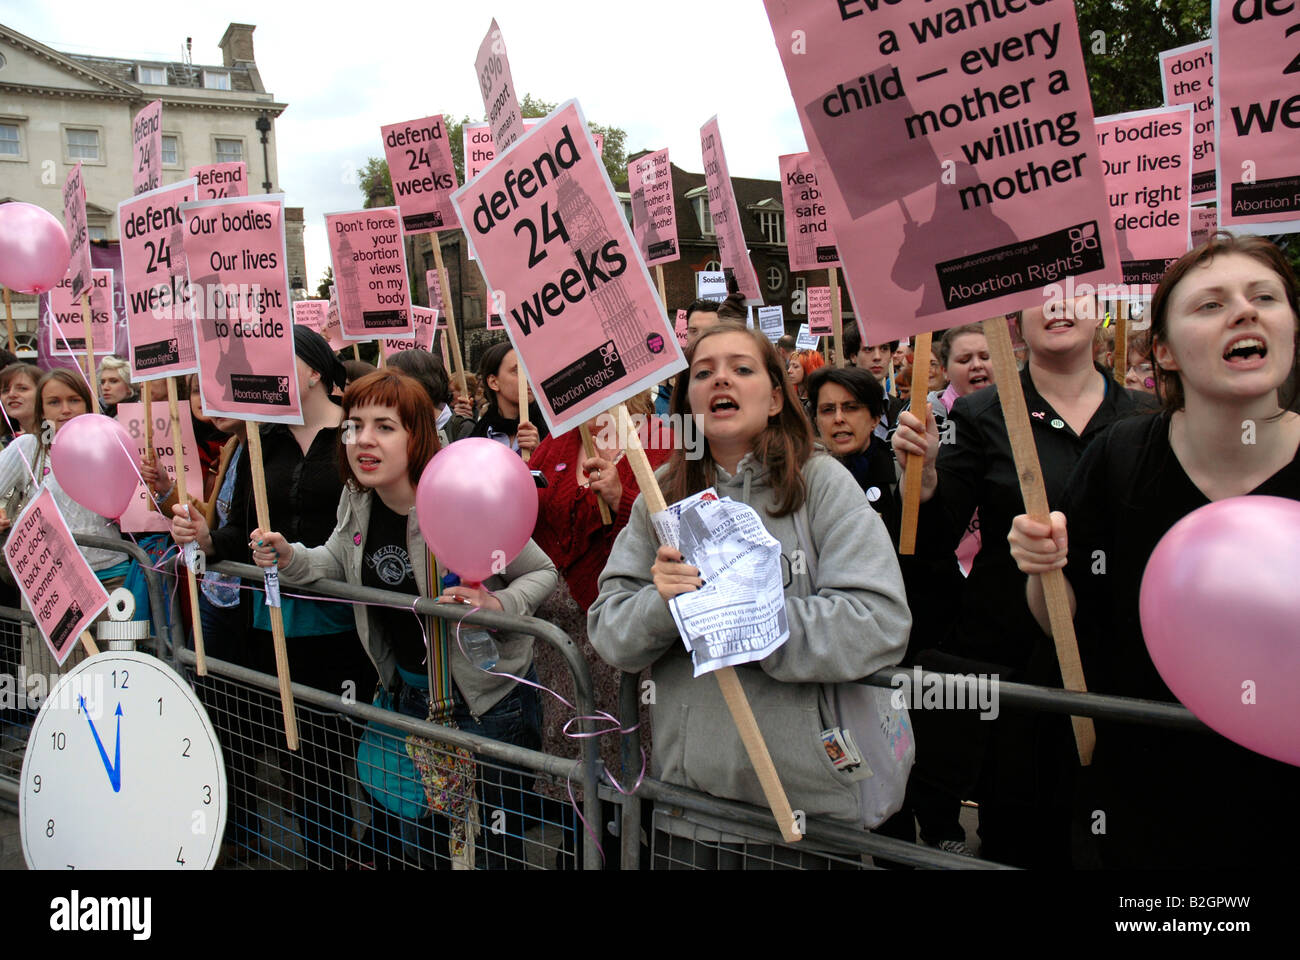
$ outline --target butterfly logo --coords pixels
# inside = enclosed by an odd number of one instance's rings
[[[1068,233],[1071,244],[1071,253],[1078,253],[1085,250],[1098,249],[1099,241],[1097,234],[1097,227],[1095,222],[1068,229]]]
[[[278,377],[278,389],[280,393],[287,393],[289,389],[289,381],[288,377]]]
[[[614,342],[610,341],[600,347],[600,353],[605,365],[607,366],[618,361],[617,348]]]

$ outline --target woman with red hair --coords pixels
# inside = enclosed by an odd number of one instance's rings
[[[806,414],[811,422],[813,415],[811,404],[807,396],[806,382],[809,375],[815,370],[825,366],[825,361],[821,354],[815,350],[799,350],[791,355],[787,368],[787,375],[796,392]]]

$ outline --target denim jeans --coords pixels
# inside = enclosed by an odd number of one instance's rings
[[[516,767],[477,757],[475,788],[482,831],[476,841],[478,869],[498,870],[525,867],[524,831],[535,794],[531,787],[535,774]],[[398,816],[371,800],[372,837],[377,853],[377,867],[419,866],[426,869],[447,869],[450,864],[448,845],[450,826],[447,818],[430,813],[416,820]],[[532,749],[541,749],[541,706],[537,690],[524,684],[516,684],[509,694],[477,719],[471,714],[458,689],[454,689],[454,722],[461,731]],[[428,716],[428,690],[405,684],[394,700],[399,713],[423,720]],[[523,678],[537,683],[536,670],[531,666]]]

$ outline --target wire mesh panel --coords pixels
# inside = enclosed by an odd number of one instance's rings
[[[20,774],[28,735],[43,696],[48,692],[49,677],[33,673],[29,675],[24,659],[24,648],[32,646],[30,634],[35,634],[34,627],[21,621],[18,611],[0,608],[0,776],[16,780]],[[37,634],[35,642],[42,642]]]
[[[295,696],[300,749],[291,752],[285,745],[279,696],[273,691],[222,675],[223,663],[210,660],[208,677],[189,676],[212,721],[225,753],[230,802],[227,831],[219,867],[262,869],[574,869],[580,862],[582,824],[573,805],[549,798],[541,787],[551,783],[567,794],[566,781],[525,765],[490,759],[446,740],[449,729],[421,722],[419,734],[354,716],[346,703],[334,711]]]

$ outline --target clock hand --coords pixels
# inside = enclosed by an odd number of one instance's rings
[[[116,712],[117,719],[117,734],[114,763],[110,765],[106,752],[85,702],[84,695],[78,695],[79,702],[90,726],[91,731],[114,792],[120,792],[121,780],[120,757],[120,722],[122,715],[122,710],[120,702]]]

